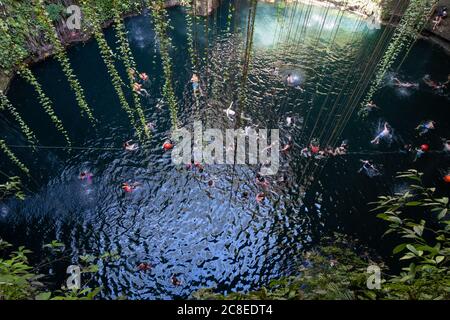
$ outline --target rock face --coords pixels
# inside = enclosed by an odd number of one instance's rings
[[[198,15],[205,16],[209,15],[216,9],[217,9],[220,4],[221,0],[193,0],[193,4],[195,5],[196,13]],[[183,4],[189,1],[187,0],[166,0],[166,7],[171,7],[181,5],[185,5]]]

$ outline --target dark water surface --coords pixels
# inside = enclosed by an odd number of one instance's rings
[[[137,299],[186,297],[198,288],[215,286],[225,292],[255,289],[274,277],[291,274],[301,262],[299,257],[304,249],[318,243],[322,235],[337,230],[362,239],[381,254],[389,254],[388,241],[379,241],[384,225],[375,218],[368,204],[380,194],[405,191],[406,185],[394,179],[395,172],[415,167],[426,172],[426,182],[438,186],[440,192],[449,192],[440,179],[449,162],[445,153],[433,153],[413,163],[413,156],[399,152],[406,142],[415,145],[429,143],[432,150],[442,150],[441,138],[449,138],[448,97],[431,92],[420,79],[426,74],[439,81],[445,80],[450,70],[450,61],[444,53],[425,42],[417,42],[399,71],[398,78],[421,83],[418,90],[401,91],[387,83],[374,98],[382,110],[363,120],[354,113],[335,145],[347,138],[350,147],[348,155],[321,161],[304,161],[299,152],[314,137],[324,144],[340,117],[340,107],[333,109],[333,103],[341,91],[350,96],[384,30],[371,30],[357,17],[322,8],[303,6],[293,16],[288,9],[278,23],[275,9],[270,5],[259,4],[256,19],[253,56],[247,84],[245,113],[250,119],[242,124],[279,129],[283,143],[290,134],[295,142],[295,148],[289,155],[281,157],[280,174],[269,179],[272,185],[269,197],[259,205],[254,199],[260,188],[253,183],[259,168],[253,166],[206,166],[203,173],[173,166],[169,153],[162,152],[161,144],[170,134],[170,115],[166,104],[161,101],[162,68],[150,17],[146,14],[126,19],[130,43],[140,71],[146,71],[152,80],[149,98],[142,99],[146,117],[157,125],[152,140],[133,153],[122,150],[123,141],[134,138],[134,132],[120,106],[94,40],[70,49],[69,56],[99,123],[95,130],[82,118],[58,63],[50,59],[33,67],[33,71],[51,99],[75,146],[81,147],[70,154],[58,149],[43,149],[33,153],[27,148],[12,147],[18,156],[32,170],[33,180],[26,185],[33,193],[23,202],[11,200],[1,205],[0,229],[2,237],[16,244],[26,245],[42,256],[47,254],[40,247],[54,238],[64,243],[73,263],[81,254],[117,251],[121,257],[116,261],[102,264],[95,280],[103,287],[102,298],[113,298],[123,295]],[[200,65],[196,66],[202,81],[203,98],[194,99],[189,82],[192,67],[187,45],[185,19],[182,9],[171,9],[173,46],[174,85],[178,99],[180,125],[189,125],[196,119],[202,120],[206,127],[231,128],[235,125],[227,119],[223,109],[238,98],[247,17],[245,7],[231,23],[231,32],[227,32],[228,5],[224,4],[214,16],[197,21],[195,42]],[[15,78],[7,95],[36,133],[43,146],[64,146],[64,142],[38,104],[32,88],[20,78]],[[1,133],[11,145],[26,145],[12,120],[1,115]],[[390,144],[371,145],[370,141],[385,120],[394,128],[394,141]],[[382,176],[370,178],[358,173],[361,159],[370,159],[381,168]],[[422,120],[437,120],[436,131],[419,138],[414,129]],[[289,73],[297,74],[303,79],[305,91],[286,87],[283,77]],[[142,186],[131,194],[123,194],[121,183],[138,181]],[[83,169],[94,173],[92,183],[79,182],[78,175]],[[17,175],[16,169],[1,156],[2,171]],[[150,272],[137,272],[135,266],[144,261],[154,265]],[[176,288],[169,281],[173,273],[183,282]],[[114,45],[114,31],[108,28],[105,32],[110,44]],[[286,116],[294,117],[294,126],[286,126]],[[64,278],[64,265],[54,267]],[[304,178],[315,180],[305,188]],[[276,182],[282,176],[287,176],[287,183]],[[211,179],[216,182],[212,188],[206,183]],[[279,75],[274,74],[273,66],[279,68]],[[205,37],[206,22],[209,36]]]

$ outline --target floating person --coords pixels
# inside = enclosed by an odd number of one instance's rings
[[[286,125],[289,127],[292,125],[294,120],[293,117],[288,116],[287,118],[286,116]]]
[[[275,66],[273,68],[272,66],[271,73],[275,76],[279,76],[279,68]]]
[[[416,154],[414,160],[414,162],[418,160],[420,158],[428,151],[429,151],[429,145],[427,144],[423,144],[418,148],[416,148]]]
[[[281,152],[285,152],[286,153],[292,149],[294,144],[293,145],[293,140],[291,136],[289,136],[288,139],[288,143],[282,147]]]
[[[149,80],[149,76],[145,73],[144,72],[139,74],[139,78],[144,82],[147,82]]]
[[[175,286],[180,286],[182,284],[181,280],[178,279],[174,273],[171,277],[171,283]]]
[[[153,266],[151,264],[144,262],[140,263],[137,267],[137,269],[140,271],[146,271],[151,270]]]
[[[135,151],[139,149],[139,145],[137,143],[133,143],[133,140],[129,140],[125,142],[124,145],[125,150],[130,151]]]
[[[301,152],[301,156],[305,157],[309,158],[307,157],[311,157],[311,153],[308,147],[306,147],[302,149]]]
[[[151,131],[153,131],[157,128],[156,127],[155,123],[151,122],[148,122],[146,125],[147,129]]]
[[[126,193],[130,193],[136,190],[140,185],[140,183],[136,182],[130,184],[126,182],[122,184],[122,191],[123,189]]]
[[[294,85],[294,77],[292,76],[293,75],[289,73],[286,78],[286,81],[288,85]]]
[[[394,77],[393,79],[394,83],[394,87],[395,86],[402,88],[418,88],[418,83],[407,82],[403,82],[398,79],[399,78]]]
[[[265,198],[266,197],[264,192],[261,192],[257,194],[255,198],[258,203],[261,203]]]
[[[443,151],[446,152],[450,152],[450,139],[444,139],[443,142]]]
[[[442,21],[448,16],[448,11],[446,6],[439,6],[436,11],[436,15],[433,20],[433,26],[432,30],[435,31],[440,24],[441,26]]]
[[[196,95],[200,93],[200,80],[197,74],[194,73],[191,78],[190,82],[192,83],[193,93]]]
[[[336,156],[341,155],[345,155],[347,152],[348,148],[348,144],[346,140],[342,141],[341,145],[335,149],[334,154]]]
[[[170,140],[166,140],[163,144],[162,148],[166,151],[168,151],[172,149],[173,149],[174,145],[173,144]]]
[[[257,185],[263,187],[261,188],[267,189],[269,186],[269,182],[259,173],[257,173],[256,176],[256,183]]]
[[[147,90],[143,88],[142,89],[142,85],[136,82],[134,83],[133,84],[133,91],[142,96],[149,96],[149,94]]]
[[[360,160],[363,164],[361,168],[358,171],[358,173],[365,173],[368,177],[372,177],[377,176],[381,174],[379,170],[368,160]]]
[[[82,171],[79,175],[79,179],[83,181],[85,180],[90,182],[92,180],[93,174],[87,171]]]
[[[425,75],[423,78],[424,83],[428,86],[434,90],[441,90],[445,88],[446,87],[446,83],[442,83],[442,84],[435,81],[431,79],[429,75]]]
[[[443,178],[444,182],[449,183],[450,183],[450,173],[447,173]]]
[[[362,110],[362,111],[364,114],[368,114],[375,110],[379,110],[380,108],[372,101],[374,100],[371,100],[367,103],[366,103]]]
[[[214,187],[215,185],[214,179],[213,181],[211,178],[208,182],[208,186],[210,187]]]
[[[419,135],[421,136],[429,132],[429,130],[431,130],[435,129],[435,121],[429,120],[430,121],[426,121],[418,125],[415,129],[419,131]]]
[[[390,139],[391,137],[391,128],[390,130],[389,125],[386,121],[384,124],[384,129],[370,142],[373,144],[379,144],[380,140],[385,139]]]
[[[232,121],[235,120],[231,117],[234,117],[236,113],[235,112],[235,111],[231,109],[234,103],[234,100],[227,109],[224,109],[224,113],[225,112],[228,119]]]

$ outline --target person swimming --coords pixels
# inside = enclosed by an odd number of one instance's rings
[[[130,184],[126,182],[122,184],[122,191],[123,189],[126,193],[130,193],[136,190],[140,185],[140,183],[136,182]]]
[[[133,143],[132,140],[129,140],[125,142],[124,145],[125,150],[130,151],[134,151],[139,149],[139,147],[137,143]]]
[[[93,176],[93,174],[89,172],[85,171],[84,171],[79,174],[79,178],[80,180],[84,180],[91,181]]]
[[[263,189],[267,189],[269,186],[269,182],[259,173],[257,173],[256,176],[256,183],[257,185],[262,187]]]
[[[431,79],[429,75],[425,75],[423,78],[424,83],[434,90],[441,90],[446,87],[446,84],[444,83],[442,84],[435,81]]]
[[[384,129],[370,142],[373,144],[379,144],[380,140],[384,139],[388,139],[391,135],[391,131],[389,127],[388,127],[389,125],[386,121],[384,124]]]
[[[175,286],[180,286],[182,284],[181,280],[178,279],[175,275],[174,273],[171,277],[171,283]]]
[[[417,88],[418,86],[418,84],[417,83],[407,82],[403,82],[399,80],[400,79],[394,77],[393,79],[394,83],[394,87],[395,86],[402,88]]]
[[[173,149],[174,145],[173,144],[170,140],[166,140],[163,144],[162,148],[166,151],[168,151],[172,149]]]
[[[149,96],[149,94],[147,90],[143,88],[142,89],[142,85],[136,82],[134,83],[133,84],[133,91],[140,95],[145,96],[143,95],[148,96]]]
[[[360,160],[363,164],[361,168],[358,171],[358,173],[364,172],[367,176],[372,177],[379,175],[380,175],[380,173],[378,169],[368,160]]]
[[[192,76],[190,81],[191,81],[194,94],[196,94],[200,93],[200,80],[197,74],[194,73]]]
[[[261,203],[265,198],[266,197],[264,192],[261,192],[257,194],[255,198],[258,203]]]
[[[293,85],[295,81],[294,76],[293,78],[292,74],[289,73],[286,78],[286,81],[288,85]]]
[[[450,139],[444,139],[443,142],[443,151],[446,152],[450,152]]]
[[[419,131],[419,135],[421,136],[429,132],[429,130],[431,130],[435,129],[435,122],[431,120],[424,122],[418,125],[415,129]]]
[[[234,103],[234,100],[227,109],[224,109],[224,113],[225,112],[228,119],[232,121],[235,120],[231,117],[233,116],[234,117],[236,113],[235,111],[231,109]]]
[[[145,73],[144,72],[139,74],[139,78],[144,82],[147,82],[149,80],[149,76]]]
[[[374,110],[375,109],[381,109],[372,101],[374,100],[370,100],[365,106],[366,110],[369,112]]]
[[[146,271],[151,270],[153,266],[151,264],[144,262],[140,263],[137,267],[137,269],[140,271]]]
[[[288,138],[288,142],[281,150],[282,152],[286,152],[290,151],[293,147],[294,143],[293,142],[292,137],[289,136]]]
[[[305,157],[309,158],[307,157],[311,157],[311,153],[308,147],[306,147],[302,149],[300,153],[301,153],[301,156]]]

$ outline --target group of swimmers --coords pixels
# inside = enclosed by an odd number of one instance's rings
[[[135,70],[131,68],[128,71],[131,78],[133,79],[132,90],[136,93],[142,96],[149,96],[149,95],[148,91],[142,87],[147,84],[149,80],[149,76],[145,73],[139,73]]]
[[[322,159],[326,157],[335,156],[339,156],[347,154],[348,150],[348,143],[345,139],[341,144],[341,145],[335,148],[328,146],[324,148],[321,148],[318,142],[314,140],[314,141],[311,142],[309,146],[302,149],[301,152],[301,156],[308,158],[313,157],[317,159]]]

